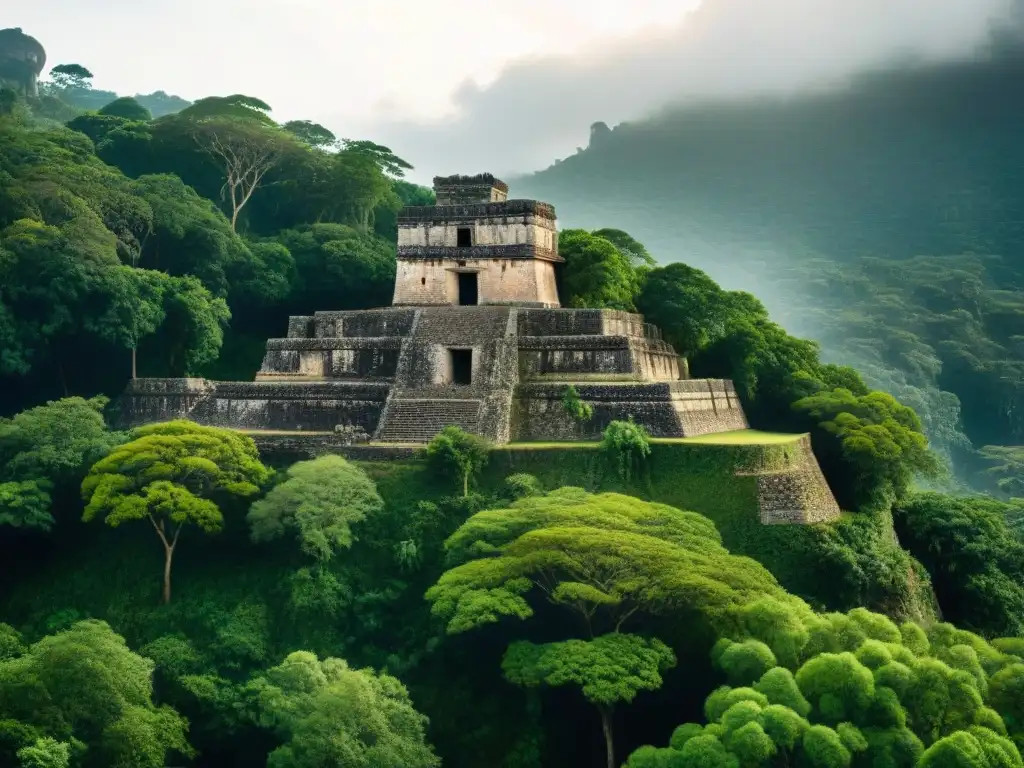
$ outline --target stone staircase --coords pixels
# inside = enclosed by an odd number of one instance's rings
[[[468,432],[477,432],[480,415],[481,400],[433,399],[409,399],[394,399],[389,405],[389,410],[386,421],[377,438],[379,442],[394,443],[427,443],[445,427],[452,425],[457,426]]]
[[[456,308],[446,307],[425,308],[421,310],[415,336],[418,341],[446,344],[451,343],[469,343],[504,337],[515,327],[510,327],[509,319],[512,314],[511,308],[503,306],[473,306]]]

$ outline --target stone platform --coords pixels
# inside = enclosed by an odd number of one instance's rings
[[[286,338],[268,340],[265,360],[254,382],[215,382],[202,379],[138,379],[130,383],[120,403],[125,426],[182,417],[213,426],[293,432],[328,432],[339,426],[356,427],[378,443],[423,443],[451,423],[497,442],[590,439],[598,437],[610,421],[633,419],[657,437],[687,437],[748,427],[731,381],[685,379],[685,363],[641,316],[612,310],[523,308],[508,306],[443,306],[321,313],[291,318]],[[583,424],[571,420],[561,403],[569,383],[593,409],[594,417]]]

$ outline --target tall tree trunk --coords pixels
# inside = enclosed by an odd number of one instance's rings
[[[137,377],[137,353],[136,347],[133,346],[131,350],[132,354],[131,363],[132,361],[131,378],[134,381]]]
[[[463,479],[464,479],[464,495],[463,493],[464,498],[468,497],[468,487],[469,471],[465,471]]]
[[[167,534],[164,520],[157,521],[151,514],[148,517],[153,527],[157,533],[165,549],[165,558],[162,597],[162,601],[165,605],[170,602],[171,594],[171,571],[173,555],[183,524],[179,525],[175,531],[173,536],[169,541]]]
[[[606,747],[607,761],[606,759],[607,768],[615,768],[613,739],[611,717],[611,710],[604,707],[598,707],[601,716],[602,726]]]
[[[163,584],[162,601],[165,605],[169,603],[171,598],[171,574],[172,560],[174,552],[174,545],[165,545],[165,560],[163,580]]]
[[[57,370],[64,397],[69,397],[70,393],[64,369],[62,362],[58,359],[57,364]]]

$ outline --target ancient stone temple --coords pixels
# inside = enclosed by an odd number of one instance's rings
[[[397,275],[393,305],[398,306],[445,306],[512,305],[522,307],[559,307],[555,266],[562,261],[558,256],[555,213],[552,206],[531,200],[507,200],[508,185],[487,174],[474,177],[435,178],[437,206],[405,208],[398,222]]]
[[[199,379],[141,379],[133,381],[123,397],[122,411],[129,425],[180,417],[215,426],[297,432],[358,431],[377,443],[425,443],[446,425],[456,425],[498,442],[595,439],[612,420],[633,419],[657,437],[685,437],[747,428],[747,423],[731,381],[688,379],[685,362],[640,315],[610,310],[561,308],[557,291],[558,249],[554,207],[537,201],[508,199],[508,186],[490,175],[435,178],[437,205],[404,208],[398,220],[397,276],[392,307],[359,311],[322,311],[290,319],[286,337],[269,340],[261,369],[253,382],[215,382]],[[572,419],[561,401],[570,383],[593,408],[593,418],[582,423]]]

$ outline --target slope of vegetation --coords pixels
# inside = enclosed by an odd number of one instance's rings
[[[267,765],[271,768],[604,765],[736,767],[762,765],[1024,768],[1024,651],[1018,506],[987,498],[914,493],[919,480],[943,481],[914,408],[867,385],[853,368],[825,363],[816,345],[787,333],[752,294],[722,289],[707,273],[681,263],[659,268],[643,245],[620,229],[563,230],[565,305],[641,309],[689,357],[693,374],[733,378],[756,433],[700,441],[649,441],[637,424],[615,423],[599,446],[492,446],[450,427],[417,460],[360,464],[331,455],[303,461],[260,455],[251,436],[181,421],[121,432],[109,428],[112,402],[131,375],[250,377],[267,336],[281,333],[288,314],[386,303],[394,269],[394,215],[403,202],[429,202],[430,192],[401,181],[405,161],[373,142],[341,140],[309,121],[276,124],[267,104],[251,96],[210,97],[164,117],[123,99],[84,114],[67,104],[66,127],[4,91],[0,120],[0,380],[7,417],[0,424],[0,768],[161,768],[167,765]],[[835,524],[763,527],[756,520],[756,482],[736,468],[785,461],[793,441],[765,433],[807,434],[845,514]],[[1011,488],[1016,454],[1003,452],[998,478]]]
[[[606,132],[590,148],[538,174],[514,181],[518,192],[555,203],[563,221],[575,226],[621,226],[645,242],[661,263],[683,260],[733,287],[755,290],[789,330],[823,341],[827,359],[855,365],[871,385],[891,392],[918,411],[935,446],[955,459],[965,481],[994,491],[977,472],[990,465],[975,450],[1024,442],[1020,338],[1024,336],[1022,163],[1018,138],[1024,125],[1024,109],[1009,94],[1024,81],[1024,51],[1009,43],[982,60],[939,67],[883,72],[829,94],[688,106]]]

